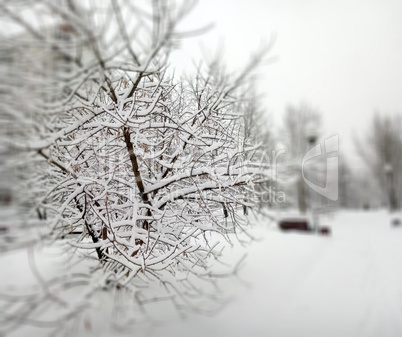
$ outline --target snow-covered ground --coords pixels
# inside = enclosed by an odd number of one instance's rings
[[[250,247],[247,266],[243,269],[242,278],[251,285],[247,288],[239,286],[237,298],[228,307],[213,318],[192,317],[184,322],[177,321],[163,328],[164,336],[187,336],[190,330],[192,336],[256,336],[291,337],[370,337],[402,336],[402,228],[391,228],[388,214],[383,212],[357,213],[343,212],[325,222],[333,229],[332,237],[306,235],[259,229],[264,239]],[[153,335],[158,336],[162,331],[160,330]]]
[[[402,336],[402,227],[391,227],[389,216],[386,212],[339,212],[324,222],[332,228],[332,236],[320,236],[295,233],[281,233],[273,225],[259,224],[252,233],[262,239],[249,246],[247,263],[237,278],[223,280],[222,287],[237,295],[225,308],[212,317],[190,315],[184,321],[172,315],[166,324],[140,328],[127,335],[138,336],[218,336],[331,337],[379,337]],[[11,252],[0,257],[1,283],[1,293],[12,287],[17,287],[33,277],[28,276],[29,271],[28,253]],[[93,328],[99,321],[86,330],[87,335],[108,336],[110,331]],[[24,329],[24,334],[28,333],[30,329]]]

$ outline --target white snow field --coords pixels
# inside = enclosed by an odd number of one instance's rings
[[[264,233],[264,240],[255,244],[250,248],[247,265],[243,270],[243,276],[252,286],[248,289],[239,289],[237,299],[229,306],[212,319],[193,317],[184,322],[177,322],[164,328],[164,335],[173,336],[187,336],[190,328],[193,336],[261,336],[284,337],[380,337],[402,336],[402,228],[390,227],[390,218],[386,212],[351,213],[341,212],[332,219],[325,220],[333,232],[331,237],[276,232],[271,230]]]
[[[164,325],[142,326],[124,334],[130,336],[261,336],[284,337],[393,337],[402,336],[402,227],[391,227],[389,214],[384,211],[369,212],[338,212],[331,218],[322,221],[332,229],[332,236],[280,232],[275,225],[258,224],[252,232],[262,239],[248,247],[247,264],[242,268],[239,278],[223,280],[222,288],[236,294],[235,298],[213,317],[190,315],[183,320],[170,313]],[[26,249],[24,254],[15,252],[6,254],[0,257],[1,283],[1,294],[11,287],[17,287],[33,277],[28,277],[29,270]],[[81,335],[96,336],[118,336],[119,332],[106,327],[102,328],[102,320],[91,314],[94,323],[81,330]],[[45,336],[46,329],[25,328],[14,332],[9,336]]]

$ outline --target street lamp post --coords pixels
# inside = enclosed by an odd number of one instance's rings
[[[388,197],[388,203],[390,212],[391,212],[396,208],[395,201],[395,197],[393,188],[393,168],[391,164],[390,163],[386,163],[384,167],[385,174],[386,178],[387,191]]]
[[[318,209],[316,209],[317,205],[316,194],[317,193],[310,188],[311,209],[312,221],[312,226],[315,232],[318,233],[319,227],[319,220]],[[316,145],[318,137],[317,132],[317,126],[313,125],[309,125],[309,126],[306,130],[307,142],[309,146],[310,149],[314,147]],[[312,170],[313,174],[314,176],[314,170]]]

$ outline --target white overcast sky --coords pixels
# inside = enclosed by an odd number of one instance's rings
[[[191,41],[182,42],[186,56],[198,57],[200,51],[199,44],[212,53],[218,45],[224,45],[226,62],[233,68],[245,63],[251,52],[258,49],[262,41],[269,41],[271,35],[276,34],[276,42],[270,55],[278,58],[275,62],[263,68],[259,89],[265,96],[264,102],[266,111],[278,122],[288,104],[298,105],[301,101],[306,101],[323,113],[326,134],[340,133],[340,149],[349,154],[353,153],[353,137],[355,133],[361,135],[367,130],[371,116],[376,111],[386,114],[402,113],[402,0],[220,0],[201,0],[185,25],[199,26],[211,22],[215,22],[215,28],[206,34]]]

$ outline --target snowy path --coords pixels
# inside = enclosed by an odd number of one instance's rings
[[[188,328],[192,328],[194,332],[193,336],[223,336],[324,337],[392,337],[402,336],[402,228],[391,228],[386,213],[341,213],[330,224],[333,230],[332,237],[320,237],[296,234],[285,234],[270,231],[264,235],[265,239],[252,247],[249,257],[249,263],[242,274],[252,284],[252,288],[239,287],[237,300],[213,318],[194,317],[184,322],[178,322],[162,329],[165,336],[188,336]]]
[[[134,333],[130,332],[126,336],[203,337],[269,336],[275,337],[402,337],[402,228],[391,228],[389,218],[385,212],[359,213],[338,213],[328,224],[332,229],[333,235],[329,237],[282,232],[262,224],[253,231],[263,239],[249,248],[247,264],[241,271],[241,279],[250,285],[248,287],[234,279],[224,280],[223,290],[236,293],[236,298],[214,317],[191,316],[185,320],[179,320],[173,312],[163,313],[163,318],[169,321],[162,326],[156,325],[150,328],[139,327]],[[1,258],[1,283],[14,285],[2,289],[6,291],[35,280],[31,274],[26,251],[14,251]],[[93,326],[98,327],[85,332],[84,336],[119,336],[101,324],[96,313]],[[18,331],[14,336],[42,336],[44,331],[26,328]],[[52,257],[44,266],[51,265]],[[51,273],[58,273],[54,266]]]

